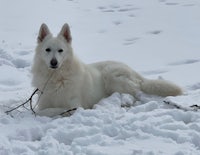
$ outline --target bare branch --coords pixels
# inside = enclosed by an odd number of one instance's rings
[[[73,113],[74,112],[78,109],[77,108],[73,108],[73,109],[68,110],[61,113],[60,115],[63,116],[71,116]]]
[[[16,110],[21,107],[25,107],[23,108],[27,109],[25,106],[25,104],[30,103],[30,108],[34,115],[36,115],[36,114],[33,108],[32,103],[32,99],[35,94],[40,90],[38,88],[35,90],[34,91],[28,100],[21,104],[13,108],[12,109],[5,112],[6,114],[10,114],[12,111]]]
[[[192,105],[188,107],[183,107],[173,102],[169,101],[163,101],[164,103],[172,106],[176,108],[177,109],[179,109],[185,111],[195,111],[195,112],[199,110],[200,110],[200,106],[198,105]]]

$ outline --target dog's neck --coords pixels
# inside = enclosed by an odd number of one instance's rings
[[[66,74],[70,75],[71,74],[76,74],[76,72],[78,72],[82,70],[85,65],[83,62],[78,59],[78,56],[77,58],[74,54],[70,60],[67,60],[64,62],[63,63],[59,70],[62,72],[63,71],[65,71]],[[66,71],[67,70],[67,73]]]

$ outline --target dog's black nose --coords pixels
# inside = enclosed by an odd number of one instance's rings
[[[58,66],[58,62],[55,58],[50,61],[51,67],[52,68],[57,68]]]

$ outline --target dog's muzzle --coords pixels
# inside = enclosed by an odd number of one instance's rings
[[[58,62],[54,57],[50,62],[50,67],[54,69],[58,68]]]

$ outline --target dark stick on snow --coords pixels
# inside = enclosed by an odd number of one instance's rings
[[[77,108],[74,108],[63,112],[59,115],[64,116],[67,114],[68,114],[72,115],[74,113],[70,113],[77,110]]]
[[[183,107],[179,105],[176,104],[176,103],[169,101],[163,101],[164,103],[172,106],[176,108],[177,109],[179,109],[185,111],[196,111],[200,110],[200,106],[198,105],[192,105],[188,107]]]
[[[19,105],[14,108],[12,108],[12,109],[5,112],[7,114],[8,114],[17,109],[23,106],[23,107],[27,109],[25,106],[25,103],[26,105],[29,101],[30,105],[30,108],[33,113],[36,114],[33,108],[32,103],[32,99],[35,94],[40,90],[38,88],[35,90],[34,91],[30,97],[27,101]]]

